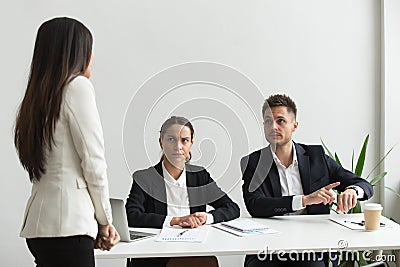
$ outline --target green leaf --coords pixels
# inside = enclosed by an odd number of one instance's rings
[[[361,177],[364,166],[366,154],[366,150],[368,145],[369,138],[369,134],[368,134],[365,139],[360,153],[358,158],[356,168],[354,173],[360,177]]]
[[[400,193],[396,191],[390,187],[386,186],[382,186],[386,189],[387,189],[396,195],[396,196],[400,198]],[[382,187],[378,184],[376,184],[375,187]]]
[[[346,261],[341,261],[339,267],[354,267],[354,262],[349,260],[344,260]]]
[[[352,154],[351,169],[352,172],[354,172],[354,150],[353,148]]]
[[[332,159],[336,159],[335,158],[329,149],[323,141],[321,137],[320,139],[322,144],[324,148],[328,154],[330,158],[331,157]]]
[[[385,188],[392,192],[398,197],[400,198],[400,193],[395,191],[395,190],[387,186],[384,186]]]
[[[358,252],[359,266],[364,266],[368,264],[369,263],[365,260],[362,252]]]
[[[383,172],[379,174],[370,181],[372,182],[370,182],[372,186],[376,186],[375,185],[380,182],[380,180],[386,176],[387,172]]]
[[[348,211],[349,214],[357,213],[361,213],[362,212],[361,210],[361,206],[360,201],[357,201],[356,206]]]
[[[337,154],[335,152],[335,161],[341,166],[342,166],[341,162]]]
[[[375,166],[369,173],[366,177],[367,180],[369,177],[375,169],[379,166],[392,150],[393,150],[394,146],[380,159],[380,160]]]

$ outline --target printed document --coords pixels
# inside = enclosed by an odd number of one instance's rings
[[[206,227],[202,227],[191,229],[187,228],[165,227],[163,227],[159,235],[155,240],[155,241],[160,242],[203,242],[206,240],[208,232],[208,228]]]

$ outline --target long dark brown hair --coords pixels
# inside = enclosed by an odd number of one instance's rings
[[[49,20],[43,23],[38,29],[26,91],[16,117],[14,143],[22,166],[28,171],[30,180],[38,180],[45,173],[46,153],[46,148],[51,150],[54,143],[53,135],[59,118],[63,92],[66,84],[76,77],[85,73],[91,59],[93,38],[89,30],[80,22],[74,19],[62,17]]]
[[[194,134],[194,130],[193,126],[189,120],[184,117],[174,116],[172,116],[163,123],[161,127],[159,140],[162,140],[168,128],[173,125],[178,124],[176,125],[186,126],[190,129],[191,135],[191,140],[193,140]],[[188,162],[189,162],[192,156],[190,150],[189,152],[189,158],[185,160]],[[161,156],[161,160],[163,160],[165,155],[164,154]]]

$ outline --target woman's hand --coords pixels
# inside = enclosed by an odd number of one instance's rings
[[[179,217],[173,217],[170,223],[171,227],[173,225],[178,225],[182,227],[185,227],[196,228],[206,223],[207,217],[206,213],[202,212],[196,212],[196,213],[185,216]]]
[[[103,250],[109,250],[114,246],[120,241],[120,237],[114,226],[111,224],[107,225],[98,225],[98,232],[97,237],[95,241],[95,248],[97,248]]]

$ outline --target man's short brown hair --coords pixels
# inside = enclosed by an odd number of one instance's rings
[[[268,97],[265,101],[262,108],[262,116],[264,116],[266,110],[270,108],[281,106],[283,106],[287,107],[288,112],[293,112],[296,119],[297,113],[297,108],[295,102],[288,96],[284,94],[276,94]]]

